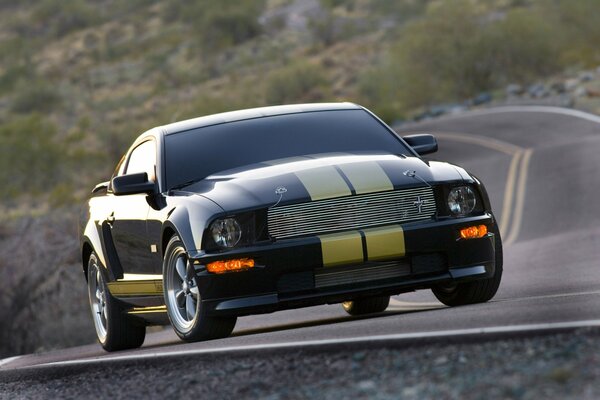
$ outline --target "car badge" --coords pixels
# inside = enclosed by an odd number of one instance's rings
[[[287,188],[283,186],[280,186],[275,189],[275,193],[278,197],[277,202],[268,208],[273,208],[277,206],[281,201],[283,199],[283,195],[287,192]]]
[[[415,201],[412,204],[416,207],[418,208],[418,213],[421,214],[422,212],[422,208],[427,202],[427,200],[426,199],[422,199],[421,196],[417,196]]]

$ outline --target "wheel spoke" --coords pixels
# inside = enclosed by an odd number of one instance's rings
[[[101,285],[101,277],[99,268],[97,268],[96,271],[96,282],[95,282],[97,287],[100,287]]]
[[[186,266],[183,257],[179,257],[176,262],[176,271],[182,281],[186,280]]]
[[[178,307],[181,308],[185,307],[185,292],[182,290],[177,290],[179,291],[175,291],[175,297],[177,304]]]
[[[196,303],[192,296],[188,295],[187,297],[186,295],[186,308],[187,316],[190,321],[194,318],[196,310]]]
[[[190,286],[190,291],[193,297],[197,300],[199,295],[199,290],[197,286],[192,286],[191,288]]]

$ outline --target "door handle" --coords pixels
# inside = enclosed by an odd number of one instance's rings
[[[112,212],[107,218],[107,223],[110,225],[112,225],[114,222],[115,221],[114,212]]]

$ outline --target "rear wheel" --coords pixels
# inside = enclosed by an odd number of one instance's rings
[[[89,300],[93,319],[98,339],[103,348],[107,351],[113,351],[140,347],[144,342],[146,330],[145,326],[134,321],[126,315],[122,307],[116,299],[112,297],[108,290],[104,273],[98,262],[96,254],[91,253],[88,263],[88,288]]]
[[[443,284],[432,288],[433,293],[439,301],[448,306],[457,306],[487,302],[495,296],[500,284],[503,272],[503,255],[502,242],[497,226],[494,231],[495,241],[495,268],[494,275],[489,278],[470,282]]]
[[[164,296],[169,318],[175,332],[181,339],[190,342],[227,337],[232,333],[236,323],[237,317],[217,317],[207,316],[201,300],[201,295],[196,280],[195,273],[188,259],[187,254],[179,237],[175,235],[171,239],[166,248],[163,265]]]
[[[376,297],[363,298],[350,301],[343,302],[342,305],[345,311],[352,316],[356,316],[377,313],[382,312],[386,310],[389,304],[390,296],[378,296]]]

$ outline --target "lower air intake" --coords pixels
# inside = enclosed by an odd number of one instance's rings
[[[398,261],[383,263],[369,264],[355,267],[327,268],[323,271],[319,271],[315,273],[315,287],[320,288],[358,283],[396,278],[411,275],[410,263],[407,261]]]

